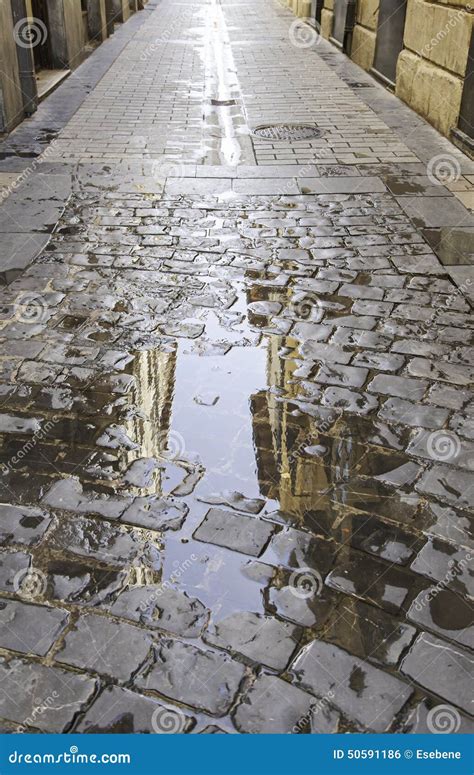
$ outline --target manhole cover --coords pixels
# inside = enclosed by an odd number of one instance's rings
[[[281,124],[279,125],[273,125],[257,127],[252,133],[258,137],[271,140],[303,140],[320,137],[323,131],[312,125],[301,125]]]

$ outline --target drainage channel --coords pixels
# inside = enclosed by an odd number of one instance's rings
[[[212,0],[212,5],[203,7],[205,25],[203,39],[203,58],[205,74],[203,150],[204,162],[210,164],[220,164],[228,166],[236,166],[240,164],[255,164],[242,104],[242,97],[225,18],[222,8],[218,0]]]

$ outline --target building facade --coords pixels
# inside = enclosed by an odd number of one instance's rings
[[[53,89],[74,69],[81,64],[93,48],[102,42],[113,33],[115,24],[126,21],[132,13],[143,8],[145,0],[0,0],[0,133],[8,133],[27,116],[34,112],[39,101]]]
[[[370,72],[412,108],[472,156],[474,149],[474,89],[472,76],[474,72],[474,0],[283,0],[297,15],[317,25],[323,37],[335,44],[364,69]]]

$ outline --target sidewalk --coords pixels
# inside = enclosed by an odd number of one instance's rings
[[[1,558],[0,713],[4,730],[82,731],[296,733],[349,731],[440,732],[446,715],[453,731],[472,731],[467,677],[472,664],[472,579],[473,433],[471,312],[474,217],[467,207],[474,163],[326,42],[314,37],[309,48],[293,16],[274,0],[163,2],[149,5],[91,56],[0,148],[0,176],[24,176],[0,207],[0,238],[3,251],[1,396],[2,532],[6,549]],[[255,128],[284,124],[316,124],[318,136],[297,140],[256,137]],[[15,149],[37,154],[51,120],[55,135],[41,157],[17,156]]]

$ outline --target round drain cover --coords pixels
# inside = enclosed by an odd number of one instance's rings
[[[312,125],[292,124],[280,124],[276,125],[261,126],[256,128],[253,133],[258,137],[270,140],[303,140],[320,137],[323,131]]]

